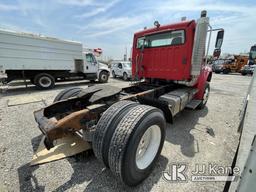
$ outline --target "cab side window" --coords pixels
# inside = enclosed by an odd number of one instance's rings
[[[93,55],[91,54],[86,54],[86,62],[92,64],[96,63],[96,62]]]
[[[120,63],[118,63],[118,68],[121,69],[122,69],[122,64]]]
[[[185,31],[183,30],[173,30],[175,31],[170,31],[157,34],[150,35],[145,37],[138,38],[137,43],[137,48],[141,48],[143,45],[144,42],[144,48],[158,47],[167,46],[174,46],[181,45],[185,43]]]

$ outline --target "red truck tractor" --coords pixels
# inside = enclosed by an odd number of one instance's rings
[[[132,71],[134,80],[128,87],[120,88],[108,85],[96,85],[83,89],[74,87],[64,90],[57,95],[53,104],[34,112],[35,119],[44,137],[44,144],[47,149],[54,147],[54,141],[72,134],[79,132],[92,148],[95,156],[125,184],[131,186],[139,185],[152,171],[161,152],[165,140],[166,122],[172,123],[174,116],[185,108],[196,109],[204,109],[209,96],[212,72],[205,59],[210,45],[206,45],[207,35],[211,36],[212,31],[218,31],[215,48],[220,50],[222,44],[224,33],[223,29],[212,29],[205,11],[202,11],[199,19],[161,26],[157,21],[155,27],[134,33],[132,57]]]

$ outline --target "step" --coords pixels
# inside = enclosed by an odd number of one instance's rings
[[[201,102],[201,100],[196,100],[194,99],[190,101],[186,106],[186,108],[193,109],[195,109]]]

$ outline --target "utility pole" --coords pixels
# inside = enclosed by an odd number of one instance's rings
[[[127,61],[127,46],[125,46],[125,52],[124,57],[124,61]]]

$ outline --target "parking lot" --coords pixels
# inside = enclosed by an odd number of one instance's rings
[[[73,86],[84,87],[88,86],[87,82],[78,81],[61,83],[56,85],[55,89],[44,91],[40,91],[31,85],[27,88],[22,85],[11,86],[7,92],[1,94],[0,99],[0,166],[0,191],[4,190],[15,191],[62,191],[66,190],[71,191],[121,191],[125,190],[150,191],[222,191],[225,184],[224,182],[192,182],[189,180],[191,171],[195,169],[195,164],[202,164],[215,163],[222,166],[226,166],[231,165],[238,142],[239,135],[237,129],[239,122],[239,113],[243,103],[251,77],[237,74],[233,75],[214,74],[212,79],[210,96],[206,108],[202,110],[185,110],[176,116],[173,124],[168,124],[166,140],[159,160],[156,167],[151,175],[141,184],[135,188],[126,187],[118,181],[112,173],[107,169],[91,154],[83,154],[38,166],[31,167],[29,164],[33,155],[42,137],[33,116],[34,111],[52,103],[55,96],[63,89]],[[162,171],[168,171],[169,165],[175,163],[183,163],[187,165],[188,182],[183,183],[165,181],[162,176]],[[126,86],[130,83],[110,78],[109,84],[120,87]]]

